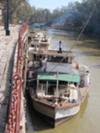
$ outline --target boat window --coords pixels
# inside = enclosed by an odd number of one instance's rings
[[[43,57],[40,55],[35,55],[34,53],[33,58],[33,60],[37,61],[41,59]]]
[[[34,44],[31,44],[31,47],[35,47]]]
[[[56,86],[56,81],[48,81],[48,84],[51,86]]]
[[[40,80],[39,83],[42,84],[46,84],[46,81],[42,80]]]
[[[46,90],[46,81],[39,81],[39,86],[40,90]]]
[[[48,95],[54,95],[56,86],[56,82],[54,81],[49,81],[48,84]]]
[[[68,83],[64,81],[59,81],[59,84],[62,85],[66,85]]]
[[[57,62],[58,63],[59,62],[64,63],[68,63],[68,57],[65,58],[61,56],[60,58],[60,56],[58,57],[50,56],[52,57],[48,57],[48,62]]]
[[[66,90],[68,86],[68,83],[63,81],[59,81],[59,90]]]

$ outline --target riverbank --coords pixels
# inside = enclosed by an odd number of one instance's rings
[[[57,28],[49,27],[49,29],[53,29],[59,31],[61,31],[69,33],[74,33],[75,37],[77,36],[78,37],[79,33],[80,35],[81,29],[75,29],[77,28],[73,29],[75,28],[72,29],[68,28],[70,29],[64,28]],[[100,33],[93,33],[89,32],[91,33],[82,33],[81,37],[84,39],[85,38],[89,38],[93,39],[98,40],[100,41],[100,36],[99,38],[100,34]]]
[[[5,125],[7,120],[8,111],[9,107],[9,103],[11,90],[11,84],[12,86],[11,82],[13,67],[14,58],[14,54],[18,37],[19,26],[17,25],[15,26],[14,24],[12,27],[12,25],[8,28],[10,28],[10,31],[11,35],[9,36],[5,36],[5,32],[3,27],[1,25],[0,28],[0,133],[3,133],[5,129]]]

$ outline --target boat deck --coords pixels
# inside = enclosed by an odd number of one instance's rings
[[[60,57],[64,56],[62,57],[72,57],[73,59],[74,56],[72,52],[70,51],[62,51],[62,53],[58,53],[60,52],[56,50],[46,50],[48,51],[44,51],[40,53],[40,51],[29,51],[33,54],[40,55],[53,56],[57,57],[56,56]]]

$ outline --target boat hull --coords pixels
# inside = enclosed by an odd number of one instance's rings
[[[81,88],[80,91],[80,96],[79,101],[81,101],[77,104],[72,103],[72,105],[70,106],[64,106],[64,107],[62,106],[58,107],[52,104],[53,103],[49,104],[51,103],[48,104],[47,102],[43,101],[43,98],[36,98],[33,94],[32,96],[32,92],[31,94],[29,90],[28,93],[27,93],[32,105],[32,106],[36,112],[42,116],[43,116],[42,118],[46,120],[52,127],[54,127],[59,124],[60,124],[69,119],[73,117],[72,116],[76,115],[80,110],[81,105],[84,101],[85,100],[89,90],[88,86],[87,88]]]
[[[56,125],[60,124],[69,119],[73,116],[77,114],[78,113],[80,109],[80,105],[75,106],[70,108],[60,109],[58,109],[58,108],[47,105],[40,102],[38,102],[34,100],[32,100],[33,106],[36,112],[37,112],[41,115],[42,115],[45,120],[53,127],[58,126]]]

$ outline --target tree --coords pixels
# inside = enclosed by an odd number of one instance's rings
[[[9,0],[10,4],[9,3],[10,9],[9,7],[10,11],[10,21],[12,24],[13,20],[16,20],[18,22],[20,20],[25,20],[29,19],[29,18],[33,11],[32,12],[32,7],[29,5],[28,0]],[[6,6],[6,0],[3,1],[4,8],[3,13],[5,15],[3,15],[5,18]]]

